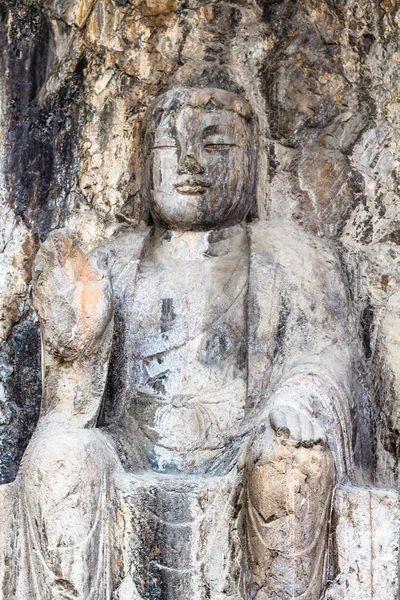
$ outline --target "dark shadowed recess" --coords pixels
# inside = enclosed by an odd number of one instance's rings
[[[17,0],[9,0],[1,9],[1,29],[0,34],[1,46],[4,50],[1,58],[4,77],[7,131],[5,137],[5,164],[7,200],[29,228],[43,237],[53,228],[61,224],[66,198],[76,172],[79,156],[76,145],[79,127],[81,102],[84,85],[84,71],[87,65],[85,56],[80,57],[73,72],[66,77],[58,91],[50,94],[43,94],[42,87],[46,81],[47,68],[51,57],[51,28],[47,16],[34,3],[26,4]]]
[[[84,86],[84,71],[87,64],[85,56],[80,57],[73,71],[65,78],[57,92],[45,95],[41,92],[46,81],[48,64],[51,59],[52,34],[49,20],[37,4],[20,0],[8,0],[0,3],[0,63],[5,119],[3,142],[6,201],[37,239],[44,239],[50,230],[63,224],[68,192],[73,183],[78,163],[77,141]],[[7,483],[15,478],[20,460],[37,422],[41,393],[39,328],[32,310],[27,307],[19,322],[13,328],[7,340],[0,345],[0,382],[7,396],[0,396],[0,483]],[[31,263],[33,256],[26,259]]]
[[[40,359],[40,336],[37,324],[33,322],[32,313],[27,313],[23,318],[13,329],[7,341],[0,346],[0,379],[4,386],[8,397],[7,404],[1,405],[0,418],[0,483],[6,483],[11,481],[15,478],[20,460],[31,436],[38,418],[41,394]]]

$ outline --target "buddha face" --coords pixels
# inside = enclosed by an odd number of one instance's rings
[[[145,177],[150,207],[155,221],[169,229],[194,230],[205,230],[224,226],[240,221],[245,217],[251,203],[252,171],[251,133],[247,105],[233,94],[221,90],[207,89],[177,89],[163,96],[151,124]]]

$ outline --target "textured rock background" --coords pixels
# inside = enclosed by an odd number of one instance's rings
[[[332,240],[340,250],[354,300],[354,310],[366,356],[359,373],[358,434],[355,438],[356,459],[364,465],[365,479],[384,486],[395,484],[400,424],[400,205],[400,100],[400,13],[398,0],[232,0],[4,0],[0,7],[1,84],[0,109],[1,162],[0,170],[0,482],[11,482],[36,421],[41,392],[38,325],[30,300],[30,268],[39,244],[52,229],[68,225],[77,235],[84,249],[91,249],[125,224],[137,224],[141,216],[138,176],[141,120],[151,99],[165,89],[178,67],[200,60],[228,65],[239,84],[244,88],[260,122],[258,214],[297,220],[303,227]]]

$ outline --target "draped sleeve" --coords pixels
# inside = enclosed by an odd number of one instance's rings
[[[334,248],[321,239],[306,233],[295,225],[259,221],[250,226],[251,261],[249,291],[249,406],[260,409],[260,404],[268,410],[268,403],[283,389],[300,404],[308,407],[326,429],[329,446],[335,457],[339,480],[353,479],[354,475],[352,444],[352,416],[354,408],[354,376],[359,355],[359,342],[345,275]]]

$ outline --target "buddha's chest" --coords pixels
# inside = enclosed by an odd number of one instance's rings
[[[204,252],[173,253],[163,244],[149,249],[140,263],[134,284],[130,291],[119,296],[117,322],[123,332],[118,361],[112,372],[117,376],[118,405],[124,407],[118,420],[127,440],[127,454],[130,444],[141,447],[139,453],[151,456],[151,463],[158,468],[166,462],[184,469],[187,461],[195,460],[189,452],[201,450],[212,453],[237,436],[245,415],[247,388],[247,311],[249,255],[246,239],[242,234]],[[164,452],[173,452],[167,458]]]
[[[154,444],[178,451],[218,446],[222,440],[236,435],[236,427],[243,417],[246,401],[247,361],[247,320],[248,254],[239,250],[221,256],[197,257],[186,260],[173,260],[168,256],[150,254],[140,265],[127,323],[128,341],[127,379],[126,383],[128,412],[141,429]]]
[[[204,390],[220,386],[227,380],[243,374],[245,369],[247,305],[248,261],[245,255],[230,257],[216,257],[200,260],[178,261],[163,260],[156,262],[150,259],[143,262],[137,278],[132,306],[132,321],[129,325],[129,334],[135,361],[134,368],[136,385],[150,394],[169,396],[184,393],[183,386],[193,394],[201,394]]]
[[[148,347],[153,343],[167,346],[173,344],[183,337],[192,337],[222,317],[224,312],[229,312],[228,320],[240,320],[243,325],[245,320],[242,299],[246,296],[248,272],[245,256],[241,261],[234,264],[223,257],[207,261],[193,261],[162,264],[146,261],[141,267],[136,283],[133,301],[133,314],[132,333],[139,335]]]

